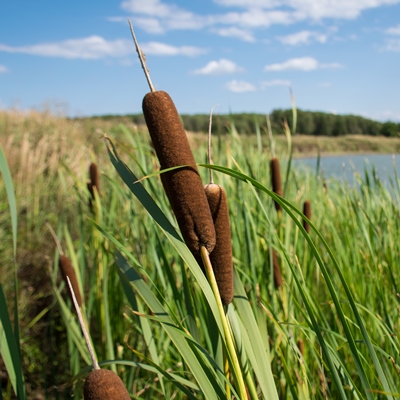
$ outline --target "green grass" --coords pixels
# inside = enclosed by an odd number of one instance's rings
[[[6,340],[1,342],[2,370],[10,372],[2,387],[3,398],[11,398],[17,385],[26,385],[29,397],[39,392],[50,398],[65,398],[72,393],[81,397],[83,382],[91,363],[76,316],[58,269],[58,252],[45,222],[54,228],[64,251],[72,262],[83,290],[84,304],[83,311],[100,364],[117,371],[134,399],[168,398],[221,398],[240,393],[240,374],[251,398],[316,399],[392,399],[400,397],[399,332],[400,242],[399,179],[384,187],[372,173],[358,178],[359,186],[351,187],[345,182],[329,180],[325,188],[314,172],[290,169],[290,146],[277,146],[284,182],[285,200],[271,192],[269,165],[271,153],[266,134],[260,131],[252,140],[236,135],[213,138],[213,166],[206,164],[207,142],[197,140],[193,148],[205,184],[208,180],[208,168],[214,168],[214,180],[226,190],[229,204],[235,272],[235,299],[225,312],[230,332],[224,331],[224,320],[207,279],[181,239],[157,172],[158,165],[146,131],[123,125],[103,127],[109,141],[102,140],[99,133],[85,137],[75,123],[36,114],[20,121],[2,115],[0,137],[11,172],[16,200],[9,199],[10,178],[0,181],[0,234],[3,245],[0,249],[1,282],[9,312],[0,314]],[[101,190],[91,213],[86,182],[90,159],[95,161],[101,169]],[[270,248],[278,253],[283,281],[282,287],[275,288]],[[307,234],[302,225],[302,205],[307,198],[312,204],[311,232]],[[234,372],[234,357],[227,341],[229,334],[233,338],[241,372]],[[18,216],[18,235],[15,264],[13,260],[13,228]],[[226,356],[234,374],[228,380],[224,371]],[[274,199],[284,207],[281,215],[275,212]],[[304,343],[304,355],[300,350],[299,339]]]

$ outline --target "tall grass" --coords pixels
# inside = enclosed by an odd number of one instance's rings
[[[25,177],[20,170],[35,172],[35,146],[27,147],[24,163],[10,162],[20,222],[16,262],[24,268],[23,256],[40,250],[52,258],[35,268],[48,279],[55,303],[46,304],[46,314],[22,315],[21,342],[27,341],[33,328],[44,321],[47,328],[42,331],[51,347],[57,344],[57,353],[44,351],[38,354],[46,359],[31,359],[21,345],[22,366],[14,365],[14,372],[23,372],[30,389],[42,390],[49,398],[63,398],[73,393],[79,397],[91,362],[58,266],[59,254],[44,223],[48,221],[55,230],[64,252],[70,259],[83,294],[83,311],[100,364],[117,372],[134,398],[229,398],[238,394],[238,387],[226,369],[227,342],[215,298],[204,274],[181,238],[162,187],[154,152],[147,139],[147,133],[121,125],[107,130],[108,140],[84,144],[77,153],[71,143],[67,148],[53,144],[39,166],[48,172],[24,189]],[[226,191],[229,204],[234,266],[234,298],[226,313],[244,381],[250,398],[321,399],[352,398],[395,398],[399,396],[399,293],[400,279],[398,265],[400,252],[399,181],[395,179],[389,187],[383,186],[375,175],[369,173],[355,186],[333,180],[327,181],[327,191],[314,171],[288,170],[290,152],[279,153],[284,189],[284,199],[272,191],[269,167],[271,157],[266,137],[259,132],[258,141],[236,135],[213,138],[213,165],[201,164],[198,170],[207,183],[209,167],[214,170],[214,177]],[[88,169],[87,155],[92,150],[92,159],[100,168],[100,193],[95,192],[92,210],[88,205],[92,195],[87,189]],[[196,161],[206,160],[207,144],[205,140],[194,145]],[[310,231],[304,229],[303,203],[308,199],[312,204],[312,218],[307,221]],[[273,253],[280,262],[281,285],[274,284]],[[25,236],[33,237],[32,231],[41,234],[36,250],[24,242]],[[14,290],[9,284],[12,274],[2,274],[2,283],[10,297]],[[52,163],[53,152],[62,151],[63,163]],[[1,254],[5,266],[10,265],[11,252],[3,250]],[[37,366],[52,363],[53,374],[46,374]],[[4,183],[0,182],[0,204],[6,204]],[[21,127],[20,140],[33,143],[35,137],[23,136]],[[282,214],[275,213],[274,201],[282,207]],[[18,148],[8,144],[6,157]],[[62,121],[59,129],[75,129]],[[8,249],[12,249],[11,237],[6,235]],[[35,376],[28,368],[37,367]],[[33,299],[40,301],[38,290]],[[29,381],[34,375],[38,383]]]

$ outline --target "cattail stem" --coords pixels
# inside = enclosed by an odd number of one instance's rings
[[[131,33],[135,44],[136,50],[138,54],[139,58],[141,64],[149,86],[151,91],[154,92],[155,90],[150,77],[150,73],[148,68],[147,66],[146,59],[145,55],[141,49],[136,38],[132,24],[129,18],[128,17],[128,21],[130,28]]]
[[[214,108],[218,105],[215,105],[211,108],[210,113],[209,121],[208,140],[208,163],[211,164],[212,164],[212,151],[211,140],[212,120],[212,115]],[[213,178],[213,172],[211,168],[209,171],[210,180],[210,184],[214,183]]]
[[[203,245],[201,248],[201,255],[208,279],[215,297],[217,304],[225,336],[225,341],[231,364],[234,379],[239,393],[240,399],[247,399],[247,394],[246,389],[238,357],[235,348],[231,330],[229,326],[229,323],[224,310],[220,296],[217,283],[215,278],[208,251]]]
[[[84,322],[83,316],[82,314],[76,298],[74,290],[70,281],[69,277],[68,276],[66,277],[69,288],[75,309],[77,313],[80,326],[82,331],[89,351],[93,366],[95,370],[99,370],[100,369],[94,350],[90,340],[90,338]]]

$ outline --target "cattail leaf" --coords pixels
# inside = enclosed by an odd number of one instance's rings
[[[2,286],[0,282],[0,353],[4,362],[11,383],[15,393],[19,399],[26,400],[26,393],[25,389],[22,364],[19,349],[19,342],[13,332],[12,327]]]
[[[278,395],[273,377],[268,353],[266,350],[266,346],[263,342],[254,314],[239,276],[235,270],[234,273],[234,300],[235,312],[240,319],[243,327],[242,338],[243,344],[248,355],[265,399],[279,399]]]
[[[0,143],[0,173],[2,174],[7,195],[10,212],[12,231],[13,245],[13,249],[14,257],[16,256],[17,240],[17,209],[15,196],[13,184],[10,170],[7,161],[6,156]]]
[[[347,316],[344,314],[337,290],[336,290],[331,278],[332,270],[328,270],[320,254],[315,245],[296,216],[303,216],[302,212],[284,198],[277,196],[269,189],[251,177],[238,171],[223,167],[206,164],[200,164],[198,165],[217,170],[249,183],[267,194],[280,204],[284,210],[298,227],[308,243],[325,279],[327,286],[332,298],[338,316],[343,326],[361,382],[365,394],[367,398],[372,400],[372,391],[365,369],[361,362],[359,352],[357,348],[355,340],[348,325]],[[308,222],[311,229],[314,230],[319,239],[327,251],[333,267],[339,278],[345,292],[348,301],[373,363],[388,399],[394,399],[390,394],[395,392],[391,389],[385,375],[363,321],[359,313],[351,291],[345,279],[333,252],[319,231],[310,220]],[[339,379],[334,379],[339,391],[342,387]],[[331,370],[332,374],[336,374],[336,370]],[[323,340],[321,335],[318,340]],[[324,353],[329,358],[329,353]],[[318,326],[316,321],[314,327]]]
[[[151,372],[155,374],[160,373],[164,376],[170,381],[176,384],[177,383],[183,386],[191,389],[197,392],[201,391],[199,387],[196,383],[182,377],[175,373],[165,370],[161,367],[150,360],[143,355],[136,351],[135,350],[135,354],[138,354],[139,357],[146,360],[150,365],[146,364],[142,362],[138,362],[127,360],[122,360],[104,361],[99,363],[100,366],[108,365],[112,363],[118,365],[128,366],[145,370]],[[187,392],[185,388],[183,388],[184,392],[192,399],[193,394],[191,392]]]
[[[192,349],[184,337],[179,331],[168,313],[163,307],[140,276],[127,262],[119,252],[116,259],[120,276],[132,285],[143,300],[151,310],[176,347],[179,353],[186,362],[204,395],[208,399],[216,399],[225,397],[217,379],[211,375],[209,370],[204,370],[198,358],[200,353],[194,353]],[[208,365],[209,369],[212,366]]]

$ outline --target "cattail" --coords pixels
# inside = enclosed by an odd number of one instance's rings
[[[308,200],[306,200],[303,205],[303,213],[310,221],[311,219],[311,202]],[[310,229],[310,226],[308,222],[304,219],[303,220],[303,226],[307,233],[309,233]]]
[[[86,378],[83,391],[84,391],[84,400],[130,400],[131,398],[127,390],[119,376],[110,370],[100,369],[95,369]]]
[[[302,356],[304,356],[304,341],[302,339],[298,339],[297,344],[297,346]]]
[[[226,191],[220,186],[214,183],[210,183],[204,187],[214,224],[216,235],[216,244],[214,249],[210,255],[210,259],[220,294],[221,300],[223,305],[227,305],[232,302],[233,294],[233,272],[232,249],[230,225]]]
[[[69,278],[74,291],[77,302],[80,308],[81,307],[83,303],[76,276],[75,271],[68,257],[64,255],[60,255],[59,258],[59,266],[61,270],[63,277],[64,280],[68,288],[67,280],[67,276]]]
[[[89,179],[87,183],[87,187],[90,194],[89,205],[89,206],[92,212],[93,210],[93,201],[95,198],[95,189],[99,195],[100,189],[100,182],[98,169],[97,164],[93,163],[92,162],[89,168]]]
[[[129,20],[132,35],[141,64],[151,91],[145,95],[142,105],[144,117],[151,137],[154,148],[160,163],[161,169],[165,169],[182,166],[183,167],[163,174],[162,182],[184,239],[187,245],[194,255],[199,255],[201,247],[205,247],[210,253],[213,249],[216,241],[213,221],[201,180],[185,131],[173,101],[165,91],[156,91],[151,81],[145,58],[136,39],[132,25]]]
[[[281,179],[280,168],[279,159],[275,157],[270,160],[270,167],[272,186],[273,192],[281,196],[283,195]],[[281,211],[282,207],[281,206],[278,202],[275,202],[275,207],[277,211]]]
[[[282,278],[280,267],[280,266],[277,253],[275,249],[273,249],[272,252],[272,264],[273,268],[274,282],[275,288],[279,288],[281,287],[283,283]]]
[[[66,282],[69,288],[73,303],[77,313],[79,322],[91,357],[94,370],[86,378],[84,386],[84,400],[112,400],[117,399],[126,400],[130,400],[130,396],[121,379],[112,371],[100,369],[84,320],[82,313],[78,304],[76,293],[70,278],[67,275]]]
[[[203,187],[187,137],[175,106],[169,95],[163,91],[157,91],[146,94],[143,100],[143,110],[147,126],[162,169],[181,166],[185,167],[164,173],[163,184],[185,241],[192,253],[199,254],[202,245],[211,253],[215,245],[215,232],[210,210]]]

